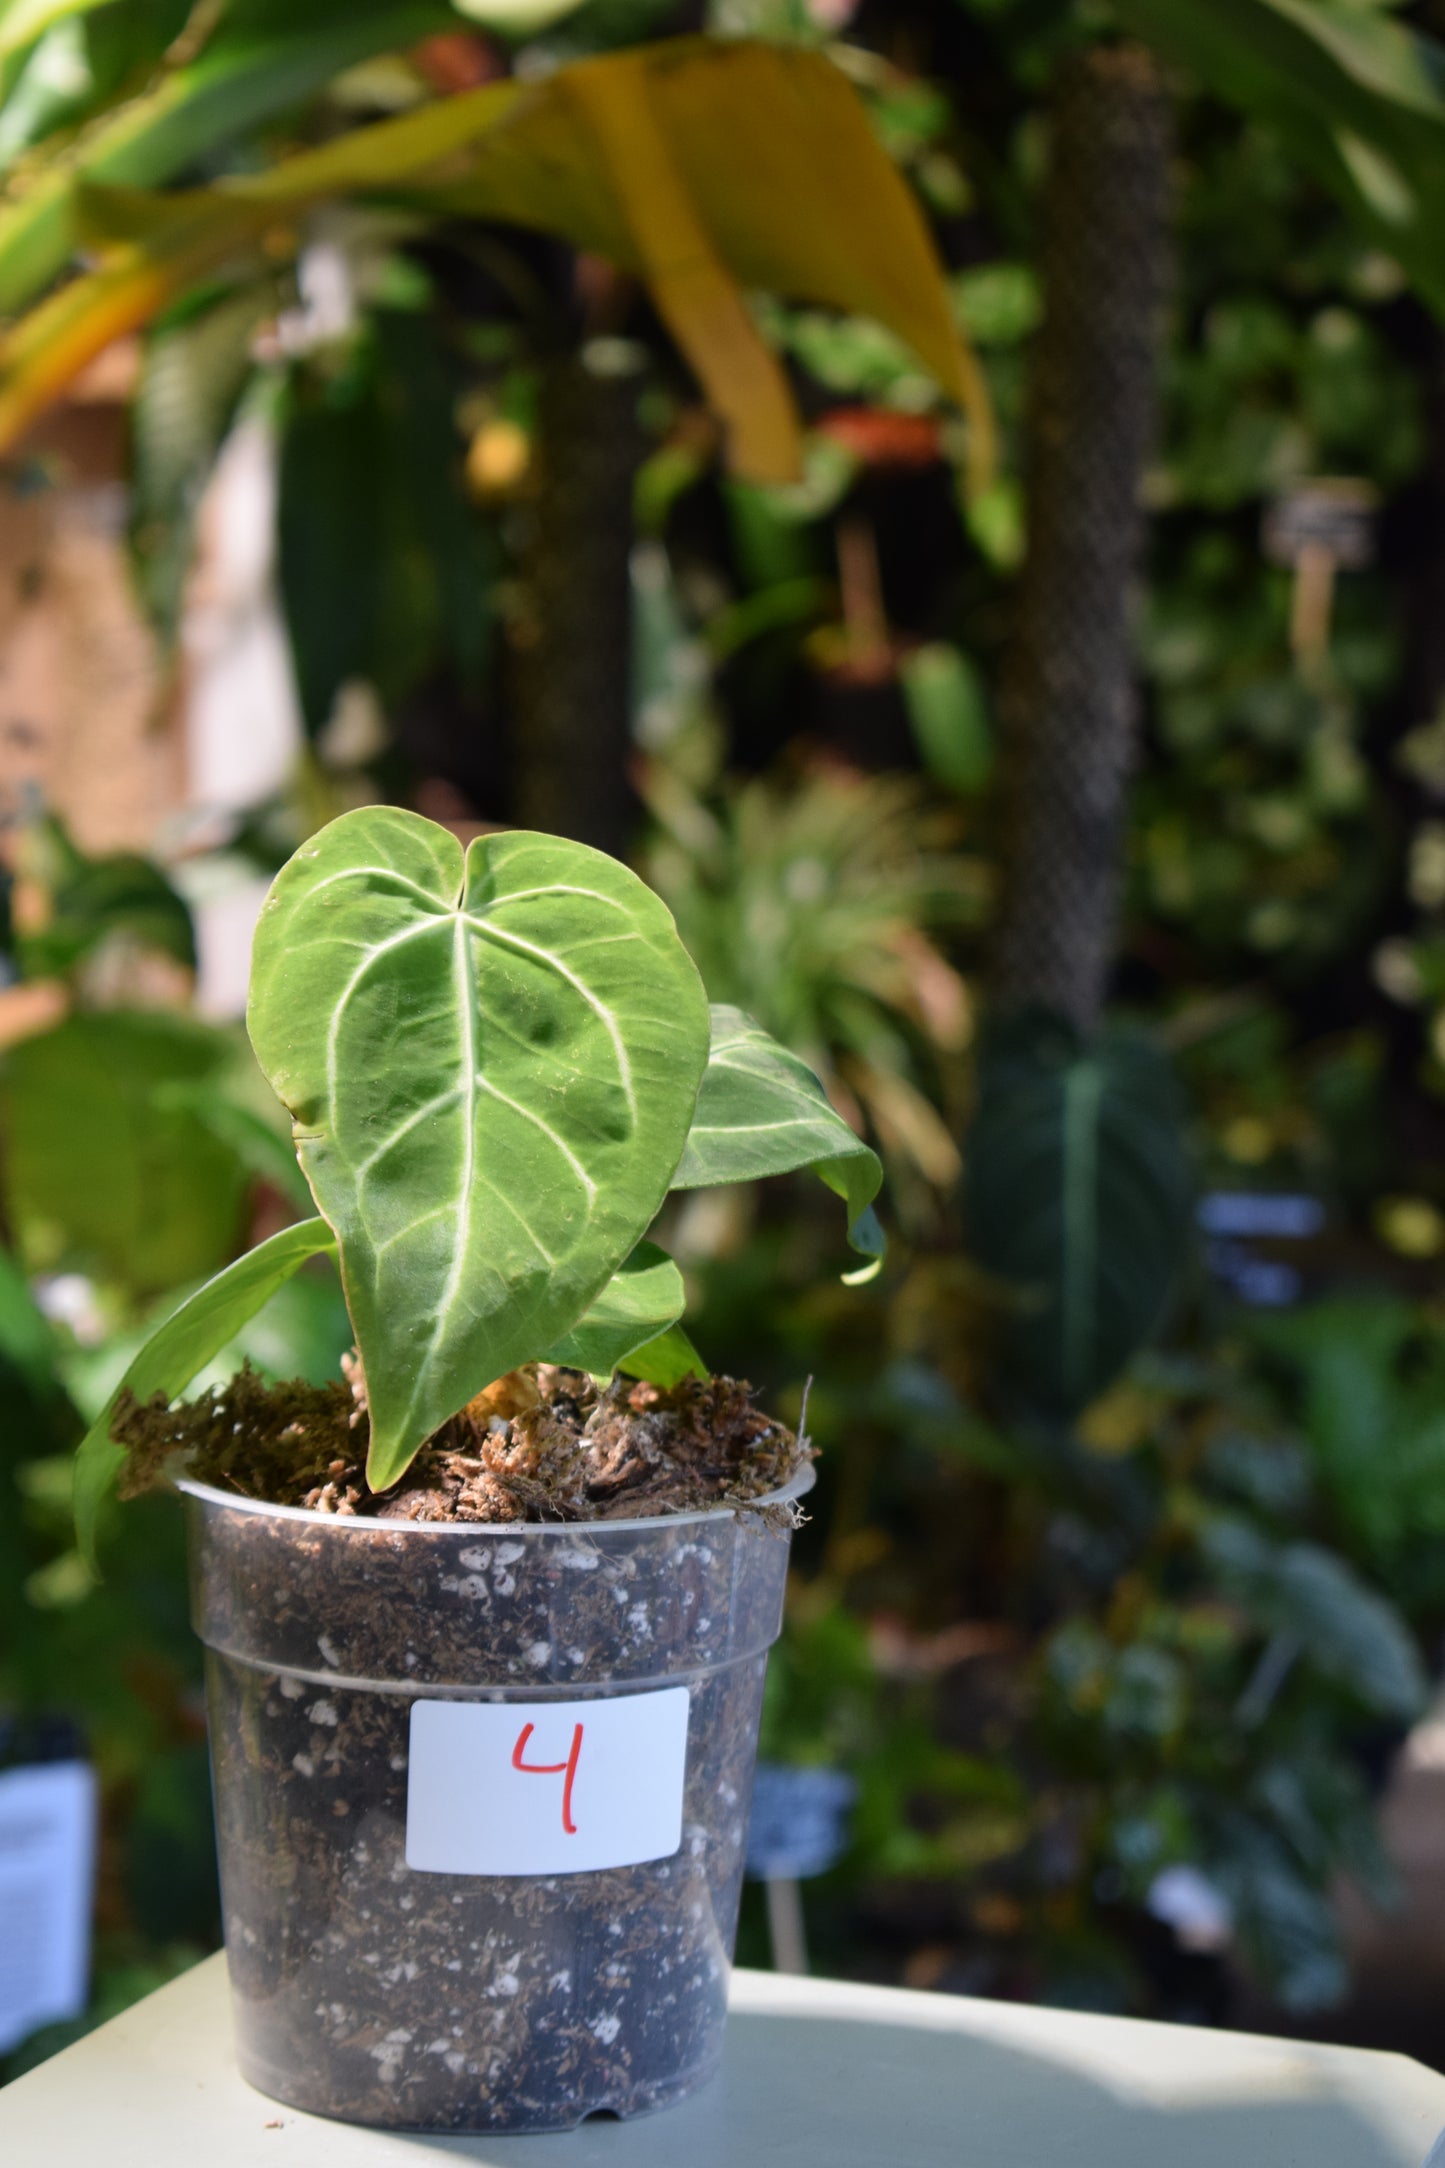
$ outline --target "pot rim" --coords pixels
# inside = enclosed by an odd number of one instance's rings
[[[190,1476],[175,1477],[174,1488],[201,1503],[343,1531],[409,1533],[423,1537],[494,1536],[523,1541],[536,1537],[565,1537],[575,1541],[579,1534],[606,1531],[634,1532],[728,1517],[774,1505],[788,1505],[806,1496],[817,1481],[814,1462],[809,1458],[783,1487],[743,1503],[702,1508],[686,1512],[591,1520],[482,1522],[476,1521],[386,1521],[375,1516],[324,1514],[308,1507],[279,1504],[225,1492]]]

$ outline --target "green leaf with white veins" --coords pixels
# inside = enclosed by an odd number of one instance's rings
[[[493,1378],[543,1353],[574,1326],[631,1252],[662,1202],[687,1137],[708,1048],[707,1008],[700,981],[664,905],[623,865],[582,845],[524,832],[478,837],[466,853],[448,831],[405,811],[372,807],[342,816],[304,846],[275,880],[256,935],[248,1023],[260,1064],[292,1115],[300,1160],[321,1210],[337,1233],[345,1291],[366,1377],[372,1432],[367,1478],[377,1490],[395,1483],[427,1436]]]
[[[714,1005],[711,1010],[711,1046],[693,1124],[671,1187],[682,1190],[746,1181],[809,1167],[846,1203],[850,1244],[871,1262],[845,1278],[853,1285],[875,1276],[886,1247],[872,1204],[882,1184],[882,1163],[830,1105],[821,1083],[809,1067],[735,1006]]]

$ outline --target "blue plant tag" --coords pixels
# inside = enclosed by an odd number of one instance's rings
[[[823,1874],[840,1860],[848,1845],[847,1816],[858,1791],[853,1777],[839,1770],[761,1762],[756,1771],[746,1857],[746,1871],[754,1880],[804,1879]]]

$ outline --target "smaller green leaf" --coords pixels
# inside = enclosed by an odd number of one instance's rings
[[[715,1004],[711,1008],[711,1046],[691,1130],[671,1186],[678,1190],[724,1185],[810,1168],[846,1203],[850,1245],[871,1261],[865,1268],[845,1276],[848,1284],[859,1284],[877,1272],[887,1245],[872,1205],[882,1183],[882,1162],[832,1107],[818,1078],[804,1063],[738,1008]]]
[[[680,1324],[675,1324],[665,1333],[630,1354],[618,1367],[627,1375],[665,1389],[670,1389],[691,1375],[707,1380],[709,1374],[707,1366]]]
[[[144,1402],[160,1391],[173,1400],[263,1305],[309,1258],[335,1250],[335,1237],[323,1219],[314,1218],[283,1230],[224,1269],[181,1305],[151,1337],[130,1364],[118,1388],[82,1442],[76,1457],[74,1499],[78,1543],[83,1556],[93,1565],[98,1514],[113,1485],[126,1454],[110,1437],[110,1425],[122,1391]]]
[[[681,1274],[674,1262],[653,1243],[641,1242],[575,1325],[541,1358],[551,1363],[609,1377],[635,1353],[658,1340],[682,1315],[686,1297]]]

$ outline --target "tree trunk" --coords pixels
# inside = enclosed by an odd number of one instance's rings
[[[578,840],[620,856],[627,848],[633,805],[629,781],[631,663],[629,566],[633,487],[643,445],[637,417],[638,378],[630,362],[610,372],[573,353],[545,365],[540,394],[537,437],[540,467],[532,536],[523,567],[523,602],[516,634],[518,657],[516,718],[511,755],[514,809],[518,824]]]
[[[998,1006],[1043,1005],[1089,1031],[1102,1010],[1114,944],[1127,785],[1133,753],[1132,592],[1142,536],[1141,484],[1155,426],[1164,291],[1169,260],[1170,105],[1157,65],[1141,47],[1099,46],[1065,63],[1054,86],[1043,260],[1045,315],[1034,359],[1026,448],[1029,491],[1029,547],[1000,701],[1004,814],[1002,904],[992,964]]]

